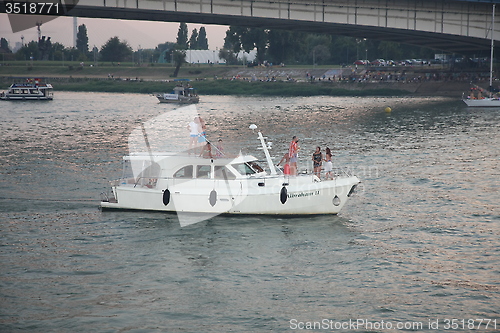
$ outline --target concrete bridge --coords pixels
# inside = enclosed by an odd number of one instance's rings
[[[228,25],[294,30],[398,42],[433,48],[441,51],[472,55],[487,55],[491,44],[493,3],[500,3],[500,0],[349,0],[80,0],[66,0],[63,15],[69,16],[174,22]],[[493,35],[495,40],[500,40],[500,15],[496,15]]]

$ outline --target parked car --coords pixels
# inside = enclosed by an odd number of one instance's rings
[[[375,66],[384,66],[386,65],[386,61],[383,59],[377,59],[375,60],[371,62],[370,61],[370,65]]]
[[[357,65],[366,65],[370,62],[367,60],[357,60],[352,64]]]

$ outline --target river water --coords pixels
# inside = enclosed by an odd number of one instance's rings
[[[160,104],[151,95],[57,92],[52,102],[2,102],[0,111],[0,332],[251,332],[334,331],[383,332],[398,329],[418,331],[491,331],[500,329],[500,150],[500,108],[472,109],[455,100],[440,98],[364,98],[310,97],[280,98],[204,96],[197,108],[207,121],[209,138],[223,138],[229,147],[263,156],[248,125],[254,122],[273,143],[272,155],[277,163],[293,135],[300,137],[300,168],[310,169],[310,157],[316,146],[333,148],[335,164],[351,169],[363,182],[339,215],[296,218],[219,216],[181,228],[175,214],[136,212],[101,212],[98,208],[100,192],[107,191],[108,181],[120,177],[121,157],[128,152],[128,136],[138,125],[173,110],[175,106]],[[383,112],[388,105],[393,113]]]

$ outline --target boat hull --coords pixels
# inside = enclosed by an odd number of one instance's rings
[[[162,97],[157,96],[158,99],[160,103],[165,103],[184,104],[194,104],[199,102],[199,97],[194,98],[189,98],[171,99],[166,99]]]
[[[190,94],[183,91],[175,93],[155,93],[154,95],[156,96],[160,103],[164,103],[185,104],[191,104],[198,103],[199,101],[199,96],[195,94]],[[176,87],[175,89],[181,89],[180,87]]]
[[[21,100],[21,101],[26,100],[53,100],[53,98],[52,96],[50,97],[34,95],[29,95],[21,96],[15,95],[17,96],[10,95],[6,95],[4,96],[0,96],[0,100],[10,100],[14,101]]]
[[[266,215],[305,215],[338,214],[359,182],[356,176],[344,177],[331,181],[317,181],[310,175],[305,176],[289,177],[281,176],[228,182],[220,181],[193,181],[176,184],[172,182],[163,183],[163,188],[152,189],[147,187],[121,186],[113,187],[114,199],[101,202],[101,208],[108,209],[143,210],[173,212],[220,214]]]
[[[467,106],[472,107],[500,107],[500,99],[484,98],[482,99],[463,99],[464,102]]]

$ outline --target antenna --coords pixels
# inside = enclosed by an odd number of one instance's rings
[[[73,17],[73,45],[76,49],[77,45],[77,17]]]
[[[262,148],[264,151],[269,168],[271,172],[271,175],[277,175],[276,170],[269,153],[268,149],[272,148],[272,144],[266,145],[265,139],[260,131],[258,131],[258,137],[261,143]],[[249,127],[253,132],[256,128],[257,130],[257,125],[253,124],[252,123]]]
[[[38,35],[38,41],[42,40],[41,39],[41,30],[40,28],[42,24],[42,22],[36,22],[37,29]]]

